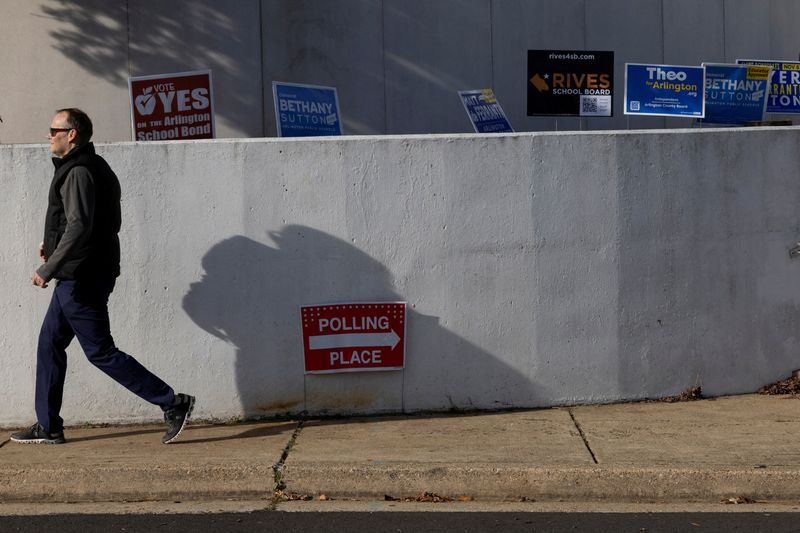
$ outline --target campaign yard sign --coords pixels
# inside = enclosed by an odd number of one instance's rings
[[[704,117],[704,107],[705,67],[625,63],[625,106],[624,113],[630,115],[681,116],[699,118]]]
[[[613,111],[614,51],[534,50],[528,50],[527,91],[527,116],[557,116],[612,117]]]
[[[129,92],[131,100],[131,110],[133,137],[135,141],[202,139],[214,138],[215,130],[211,70],[206,70],[135,77],[129,77]]]
[[[459,91],[460,98],[474,128],[477,133],[493,133],[514,132],[503,110],[495,96],[492,89],[482,89],[480,90]]]
[[[341,135],[342,131],[337,93],[336,88],[320,86],[278,82],[273,82],[273,93],[278,136],[283,137],[333,136]]]
[[[737,65],[704,63],[706,70],[705,95],[705,117],[701,119],[703,123],[724,124],[743,124],[753,121],[762,121],[767,103],[767,95],[771,70],[771,66],[755,65]]]
[[[771,66],[772,73],[766,111],[768,113],[776,113],[787,114],[800,113],[800,62],[760,60],[743,60],[737,60],[737,64]]]
[[[301,312],[305,373],[325,373],[363,371],[396,370],[404,368],[406,327],[406,302],[362,302],[355,303],[301,306]]]

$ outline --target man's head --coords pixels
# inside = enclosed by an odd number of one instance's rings
[[[86,113],[79,109],[73,108],[59,109],[52,120],[48,137],[50,144],[50,152],[57,157],[64,157],[73,149],[89,142],[93,133],[93,128],[91,120]]]

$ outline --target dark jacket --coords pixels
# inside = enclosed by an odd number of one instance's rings
[[[39,275],[47,281],[51,279],[77,279],[96,276],[115,277],[120,274],[120,249],[118,235],[121,226],[120,187],[118,179],[104,159],[96,154],[92,142],[71,150],[64,158],[53,158],[55,170],[49,193],[44,235],[44,254],[47,262],[38,269]]]

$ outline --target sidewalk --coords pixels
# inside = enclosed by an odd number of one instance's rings
[[[132,426],[83,429],[67,428],[65,446],[21,445],[7,441],[10,430],[0,435],[0,502],[49,502],[175,500],[271,499],[276,485],[286,494],[377,500],[415,496],[428,492],[458,500],[536,501],[679,502],[713,502],[733,498],[767,501],[800,500],[800,399],[794,397],[749,395],[680,403],[643,403],[459,415],[404,416],[296,422],[290,421],[228,425],[190,425],[174,445],[161,445],[162,426]]]

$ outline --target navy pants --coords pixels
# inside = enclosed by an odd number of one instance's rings
[[[54,289],[50,305],[43,322],[38,342],[36,384],[36,412],[39,424],[49,433],[61,431],[63,427],[63,420],[60,415],[67,364],[66,348],[75,336],[89,361],[116,381],[145,400],[158,406],[165,410],[173,405],[175,394],[172,388],[148,370],[132,357],[117,348],[111,335],[107,303],[115,284],[115,278],[59,281]]]

